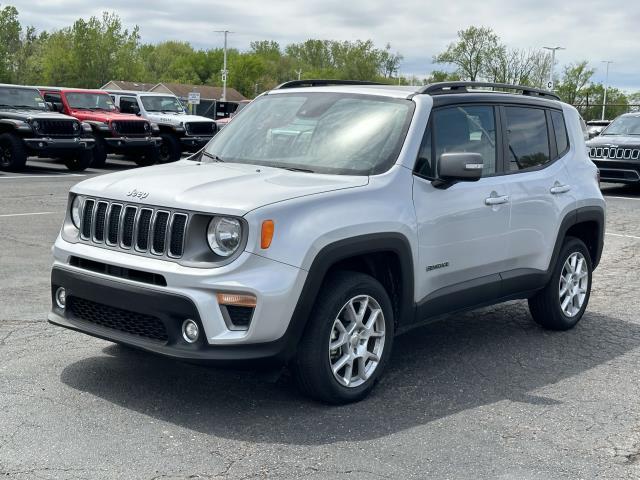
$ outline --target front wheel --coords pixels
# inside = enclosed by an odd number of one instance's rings
[[[176,161],[180,159],[182,152],[181,144],[175,135],[170,134],[166,133],[163,133],[159,136],[163,139],[159,148],[159,163],[166,163]]]
[[[593,268],[589,252],[585,244],[579,238],[567,237],[561,249],[550,280],[546,287],[529,300],[529,308],[534,320],[543,327],[552,330],[567,330],[575,326],[582,317],[586,309],[590,296]]]
[[[381,375],[390,357],[394,334],[393,311],[389,297],[384,287],[374,278],[357,272],[340,272],[327,279],[316,302],[293,364],[294,375],[301,390],[310,397],[330,404],[341,404],[359,401],[368,395]]]
[[[15,135],[8,133],[0,134],[0,170],[11,171],[19,171],[24,169],[27,159],[27,151],[21,139]]]

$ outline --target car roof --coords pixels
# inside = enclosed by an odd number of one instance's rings
[[[58,92],[73,93],[86,93],[105,94],[109,94],[105,90],[95,89],[74,88],[70,87],[57,87],[43,86],[33,87],[42,91]]]
[[[145,96],[168,97],[175,97],[177,98],[174,94],[166,93],[153,92],[137,91],[115,90],[106,90],[107,93],[114,95],[140,96]]]
[[[22,85],[8,84],[4,84],[0,83],[0,88],[12,88],[17,89],[34,90],[38,90],[38,88],[36,87]]]

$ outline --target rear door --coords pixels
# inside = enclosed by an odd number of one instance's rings
[[[502,138],[499,126],[499,110],[491,105],[462,104],[434,109],[422,143],[414,174],[413,200],[417,215],[420,265],[416,269],[417,300],[422,308],[418,317],[427,317],[479,303],[499,296],[500,280],[499,273],[504,270],[507,255],[510,208],[507,186],[499,168],[502,163]],[[449,152],[473,152],[481,154],[484,166],[482,178],[475,182],[459,182],[445,189],[435,187],[431,182],[437,175],[437,162],[441,154]]]
[[[505,127],[505,166],[511,204],[511,219],[509,233],[509,259],[505,277],[540,273],[548,269],[560,224],[566,213],[574,207],[575,200],[571,191],[573,186],[565,164],[571,154],[563,113],[559,110],[530,106],[515,105],[502,107],[502,121]]]

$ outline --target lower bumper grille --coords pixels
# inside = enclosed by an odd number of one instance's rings
[[[168,336],[165,326],[157,317],[138,313],[105,305],[78,297],[70,297],[67,301],[69,311],[78,319],[104,327],[116,330],[133,335],[163,342],[167,342]]]

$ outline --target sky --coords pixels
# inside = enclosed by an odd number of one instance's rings
[[[627,91],[640,91],[640,33],[640,2],[633,1],[622,2],[623,8],[611,8],[606,0],[515,0],[509,1],[487,0],[392,0],[109,0],[8,0],[1,5],[13,5],[19,10],[21,22],[39,29],[51,30],[70,25],[77,18],[98,15],[103,11],[113,11],[119,15],[127,27],[139,26],[143,42],[151,43],[170,40],[188,41],[197,48],[213,48],[222,46],[222,35],[213,30],[230,30],[229,46],[242,50],[247,49],[252,40],[274,40],[283,45],[312,38],[343,40],[372,39],[380,49],[388,43],[405,57],[399,69],[402,75],[427,76],[433,69],[445,69],[432,63],[432,58],[456,38],[456,32],[471,25],[492,27],[506,45],[516,48],[535,49],[545,46],[561,46],[567,49],[557,53],[557,73],[566,64],[586,59],[596,71],[593,81],[605,82],[604,60],[612,61],[609,78],[611,85]]]

